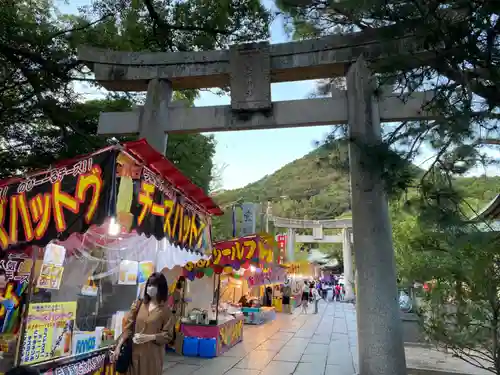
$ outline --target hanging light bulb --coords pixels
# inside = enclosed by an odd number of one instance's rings
[[[116,218],[115,217],[111,217],[109,222],[108,229],[108,234],[111,236],[116,236],[120,234],[121,232],[121,228],[120,224],[116,222]]]

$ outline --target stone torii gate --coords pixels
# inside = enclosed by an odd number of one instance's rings
[[[273,215],[272,219],[274,223],[275,227],[283,228],[287,228],[287,248],[288,254],[293,254],[296,242],[309,243],[315,242],[324,243],[342,243],[344,272],[345,286],[345,301],[351,301],[355,298],[353,288],[354,280],[352,254],[351,246],[352,240],[351,230],[352,226],[352,219],[316,220],[303,220],[275,217]],[[341,235],[324,235],[323,229],[342,229]],[[313,235],[297,235],[295,232],[296,229],[313,229]]]
[[[102,113],[99,123],[99,133],[105,135],[139,134],[161,153],[166,149],[167,133],[245,130],[348,123],[352,142],[349,149],[352,192],[352,225],[357,272],[357,316],[359,368],[361,375],[400,375],[407,372],[397,297],[395,264],[387,202],[381,177],[363,166],[370,165],[370,158],[358,145],[377,145],[381,142],[380,122],[424,119],[431,116],[420,109],[433,96],[429,93],[417,93],[404,104],[395,94],[375,95],[374,81],[361,54],[375,61],[385,57],[385,48],[362,33],[341,36],[332,36],[316,40],[270,45],[266,42],[231,46],[229,50],[163,53],[107,51],[88,47],[78,48],[79,58],[91,68],[98,82],[108,90],[129,91],[148,91],[145,106],[128,113]],[[331,98],[271,102],[271,82],[278,82],[325,78],[346,75],[347,91],[333,91]],[[171,105],[172,90],[227,87],[231,88],[231,106],[185,108]],[[398,40],[398,51],[410,52],[409,44],[404,40]],[[415,61],[422,62],[422,54]]]

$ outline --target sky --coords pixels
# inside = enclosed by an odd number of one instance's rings
[[[321,142],[329,131],[329,126],[264,130],[223,132],[213,133],[216,141],[216,152],[214,160],[216,167],[221,173],[221,184],[223,189],[233,189],[242,187],[276,171],[285,165],[303,156],[313,150],[318,141]],[[307,98],[314,90],[316,81],[302,81],[272,84],[271,88],[273,101],[280,101]],[[195,101],[195,106],[230,105],[230,96],[220,97],[209,92],[202,92],[199,99]],[[271,26],[271,43],[282,43],[290,40],[283,30],[283,19],[277,18]],[[54,0],[61,11],[67,13],[76,13],[79,6],[91,4],[91,0],[71,0],[71,4],[64,0]],[[263,0],[267,7],[272,7],[272,0]],[[90,96],[100,95],[97,92],[84,92]],[[484,173],[478,170],[476,174]]]

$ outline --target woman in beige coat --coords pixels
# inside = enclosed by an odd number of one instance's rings
[[[113,354],[113,359],[116,360],[121,346],[126,339],[132,336],[133,343],[132,356],[132,361],[126,375],[161,375],[162,373],[165,351],[165,345],[172,340],[174,332],[175,319],[167,305],[168,291],[168,287],[166,279],[164,275],[160,273],[153,273],[148,280],[145,287],[144,297],[142,301],[136,301],[132,306],[128,315],[126,327],[122,336],[117,345],[117,350]]]

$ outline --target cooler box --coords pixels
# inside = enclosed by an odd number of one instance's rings
[[[195,337],[184,337],[183,346],[183,355],[186,356],[198,356],[199,352],[199,338]]]
[[[216,357],[217,353],[217,340],[214,338],[203,338],[199,340],[199,356],[201,357],[208,358],[212,358]]]

